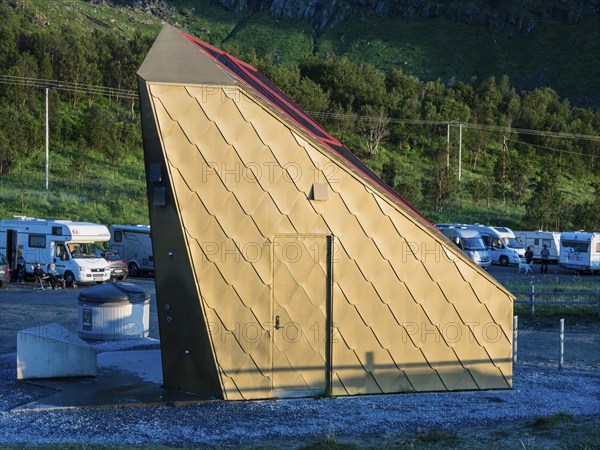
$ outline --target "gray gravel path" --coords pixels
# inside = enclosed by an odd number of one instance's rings
[[[385,395],[323,399],[235,402],[216,401],[184,406],[91,407],[56,410],[26,411],[13,409],[47,395],[53,391],[16,381],[15,354],[0,355],[0,444],[86,443],[91,444],[160,444],[173,446],[236,447],[263,444],[277,444],[287,448],[327,437],[386,445],[397,441],[399,435],[430,429],[453,429],[479,426],[522,423],[535,417],[564,412],[577,416],[600,415],[600,372],[563,371],[547,368],[516,366],[514,372],[514,389],[502,391]]]

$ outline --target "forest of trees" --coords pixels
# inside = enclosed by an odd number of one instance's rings
[[[225,47],[227,51],[255,66],[314,117],[406,199],[433,221],[495,221],[521,228],[550,229],[600,229],[600,112],[572,106],[548,86],[525,92],[516,92],[507,76],[462,82],[422,81],[395,68],[385,72],[368,64],[333,55],[323,59],[308,55],[293,66],[276,65],[271,59]],[[155,37],[139,32],[128,39],[106,31],[83,31],[64,25],[58,33],[36,25],[4,1],[0,5],[0,119],[0,181],[21,169],[30,152],[43,146],[44,95],[35,92],[23,80],[58,80],[85,85],[137,90],[136,73]],[[137,101],[113,92],[109,95],[94,95],[78,89],[51,89],[51,123],[53,150],[63,156],[70,173],[84,173],[91,159],[113,164],[132,156],[141,158],[141,133]],[[459,122],[462,129],[462,153],[460,179],[458,170]],[[12,189],[10,184],[0,183],[0,190]]]

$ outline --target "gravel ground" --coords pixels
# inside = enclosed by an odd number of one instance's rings
[[[562,412],[578,416],[600,416],[600,374],[596,372],[568,371],[547,368],[516,366],[514,372],[514,389],[501,391],[382,395],[337,398],[235,402],[214,401],[182,406],[91,407],[47,410],[18,410],[12,409],[51,394],[51,390],[16,381],[15,354],[0,355],[0,444],[24,444],[28,445],[80,443],[93,444],[160,444],[172,446],[233,447],[272,444],[288,448],[330,437],[343,441],[384,445],[399,442],[402,437],[420,430],[437,429],[466,429],[474,427],[520,424],[533,418]]]
[[[0,304],[0,444],[34,445],[47,444],[159,444],[177,447],[244,447],[269,444],[291,448],[329,437],[337,440],[383,446],[396,443],[420,431],[437,429],[462,430],[466,433],[475,429],[491,430],[504,427],[519,427],[538,416],[546,416],[562,412],[579,417],[590,416],[600,425],[600,380],[597,324],[585,329],[586,335],[567,336],[565,372],[556,369],[557,340],[556,333],[520,330],[520,364],[514,367],[514,389],[501,391],[381,395],[342,398],[231,402],[215,401],[182,406],[145,406],[91,407],[47,410],[15,409],[56,392],[51,389],[16,381],[16,331],[41,323],[57,321],[76,329],[76,290],[41,293],[16,287],[4,291]],[[155,303],[151,304],[151,337],[157,338]],[[153,280],[140,279],[135,282],[149,290],[154,301]],[[500,268],[496,274],[499,278],[517,276],[514,270]],[[120,350],[112,344],[98,344],[98,352]]]

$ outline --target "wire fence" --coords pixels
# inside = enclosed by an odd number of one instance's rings
[[[535,316],[536,307],[550,305],[579,306],[588,306],[597,308],[598,312],[598,316],[600,319],[600,287],[595,291],[561,292],[539,292],[535,290],[535,285],[532,284],[530,292],[512,292],[517,298],[515,301],[516,304],[525,304],[529,305],[530,314]]]

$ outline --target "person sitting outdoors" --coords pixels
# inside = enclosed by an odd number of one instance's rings
[[[56,281],[56,280],[53,281],[50,277],[42,268],[40,263],[36,263],[36,266],[34,267],[33,274],[36,279],[40,281],[41,288],[44,289],[43,285],[43,281],[45,280],[49,280],[51,285],[53,289],[55,289]]]
[[[58,272],[54,263],[49,264],[48,274],[51,284],[55,289],[55,286],[60,285],[64,290],[66,287],[66,281],[65,281],[63,276]]]

